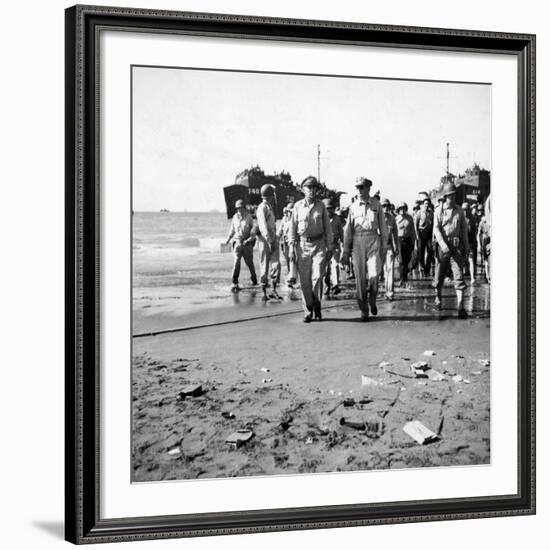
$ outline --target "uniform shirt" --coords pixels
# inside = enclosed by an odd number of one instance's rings
[[[416,239],[416,234],[414,222],[413,217],[406,213],[396,215],[397,234],[399,238],[405,238]]]
[[[389,213],[385,213],[386,226],[388,230],[387,245],[387,249],[397,253],[398,250],[398,238],[397,225],[396,220],[393,215]]]
[[[292,216],[292,221],[289,233],[289,240],[291,244],[301,238],[313,240],[323,239],[327,248],[332,248],[333,244],[333,237],[331,225],[327,210],[323,202],[316,199],[307,204],[306,199],[302,199],[294,205]]]
[[[384,214],[379,201],[372,197],[370,197],[365,200],[359,198],[350,205],[347,222],[345,227],[344,236],[344,249],[349,253],[352,249],[354,236],[359,235],[378,234],[381,238],[382,247],[385,248],[388,238],[388,231]]]
[[[279,231],[279,236],[284,242],[288,242],[289,233],[291,225],[292,217],[288,217],[286,216],[282,219]]]
[[[257,208],[256,212],[259,235],[269,241],[273,241],[276,236],[276,219],[274,211],[268,202],[264,200]]]
[[[236,212],[233,217],[231,223],[230,231],[227,240],[231,240],[241,242],[247,239],[251,236],[251,232],[253,227],[253,221],[252,217],[248,213],[243,216],[238,212]]]
[[[344,241],[344,225],[343,221],[341,217],[337,215],[333,215],[331,219],[329,215],[331,229],[332,229],[333,238],[333,242],[335,246]]]
[[[449,245],[451,239],[460,239],[465,250],[465,252],[469,252],[468,229],[467,222],[462,208],[457,205],[448,208],[443,205],[436,209],[434,217],[434,236],[440,246],[444,247]]]
[[[433,227],[433,213],[428,209],[425,210],[421,209],[417,214],[415,219],[416,225],[417,230],[422,232],[427,230],[431,232]]]
[[[483,216],[479,224],[478,229],[478,238],[482,243],[486,241],[490,238],[490,226],[488,222],[484,216]]]

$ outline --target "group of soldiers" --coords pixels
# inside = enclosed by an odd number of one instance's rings
[[[280,299],[277,289],[281,275],[280,254],[284,257],[288,275],[285,283],[292,289],[299,279],[301,289],[305,323],[322,320],[321,296],[340,293],[340,269],[345,268],[349,278],[355,278],[357,299],[362,321],[368,321],[370,315],[378,315],[377,300],[379,281],[383,277],[385,297],[391,301],[394,297],[394,272],[399,271],[400,286],[408,287],[409,272],[418,268],[424,277],[432,277],[435,290],[434,308],[441,309],[442,290],[446,277],[452,277],[456,292],[458,318],[468,317],[464,307],[465,271],[469,267],[470,283],[474,284],[479,249],[487,277],[490,282],[490,215],[485,214],[483,204],[472,208],[467,202],[459,206],[456,202],[456,186],[450,182],[444,185],[437,205],[433,204],[427,194],[416,202],[411,216],[406,203],[399,203],[396,208],[388,199],[380,200],[378,195],[371,196],[372,181],[364,177],[357,178],[355,186],[357,193],[348,209],[338,209],[331,199],[318,200],[315,195],[319,185],[315,177],[309,176],[300,183],[305,198],[285,207],[283,220],[277,228],[274,204],[274,187],[266,184],[261,189],[262,201],[256,211],[256,222],[249,213],[243,201],[237,201],[226,243],[232,242],[234,259],[232,292],[237,292],[242,258],[250,270],[252,285],[258,284],[253,258],[253,246],[258,242],[260,262],[260,281],[264,299]]]

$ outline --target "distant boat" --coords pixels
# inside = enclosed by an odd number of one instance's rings
[[[159,211],[162,213],[167,213],[171,212],[167,209],[164,208]]]

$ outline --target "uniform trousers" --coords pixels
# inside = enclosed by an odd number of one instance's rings
[[[444,253],[439,246],[439,261],[436,265],[433,287],[440,293],[444,283],[445,278],[450,266],[452,270],[454,286],[456,290],[464,290],[466,286],[463,275],[464,257],[462,253],[458,247],[451,247],[449,251]]]
[[[425,277],[431,275],[431,269],[433,261],[432,240],[432,230],[419,230],[419,258],[421,269]]]
[[[402,262],[401,263],[401,282],[408,282],[409,265],[411,261],[412,253],[414,249],[414,240],[409,237],[399,237],[401,253]]]
[[[355,233],[353,240],[353,258],[356,281],[357,301],[361,311],[368,311],[368,298],[367,289],[370,294],[371,300],[375,302],[378,291],[378,278],[380,270],[380,237],[375,233],[361,234]]]
[[[394,296],[394,273],[395,257],[395,253],[392,249],[388,249],[385,254],[385,257],[383,262],[384,282],[385,292],[387,296],[392,297]]]
[[[286,282],[291,284],[296,282],[297,274],[297,270],[295,261],[290,258],[290,254],[291,250],[289,245],[287,241],[284,241],[281,247],[286,264],[287,268],[287,277]]]
[[[315,241],[308,241],[301,239],[296,243],[297,263],[298,271],[302,293],[302,301],[305,313],[309,312],[316,306],[320,306],[323,289],[322,285],[325,272],[327,250],[323,239],[319,239]]]
[[[327,288],[339,286],[340,282],[340,264],[341,252],[340,248],[337,244],[332,251],[327,251],[326,262],[326,266],[325,283],[327,286]]]
[[[270,277],[273,283],[275,283],[279,280],[280,274],[279,240],[275,238],[271,245],[264,237],[258,237],[260,261],[260,281],[262,286],[266,286]]]
[[[234,261],[232,273],[232,281],[234,285],[238,284],[241,266],[241,259],[244,259],[245,263],[249,269],[252,281],[254,284],[257,280],[253,259],[253,250],[254,244],[251,243],[247,244],[242,244],[234,241],[233,245]]]

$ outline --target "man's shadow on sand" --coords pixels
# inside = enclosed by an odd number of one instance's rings
[[[47,533],[57,539],[64,540],[64,523],[60,521],[33,521],[32,525],[38,529],[42,531]]]

